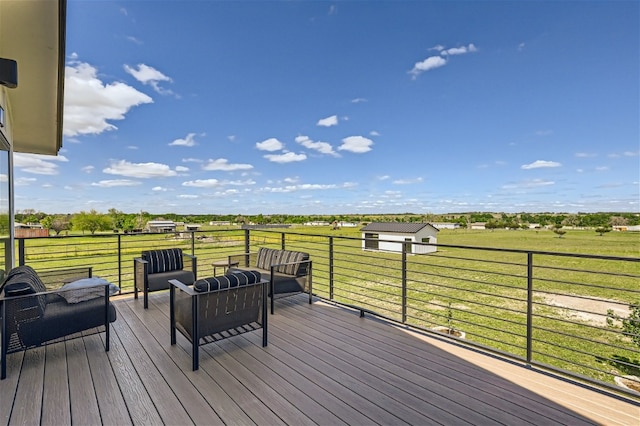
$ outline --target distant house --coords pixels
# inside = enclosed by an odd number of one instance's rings
[[[199,229],[202,225],[198,224],[184,224],[184,231],[190,232],[194,231],[198,231]]]
[[[372,222],[361,229],[363,241],[362,246],[362,250],[401,252],[404,250],[411,254],[422,254],[436,252],[438,247],[434,246],[411,244],[404,244],[411,242],[411,243],[418,242],[424,243],[437,244],[437,236],[438,229],[429,223],[400,223]]]
[[[486,229],[485,224],[486,226],[486,222],[475,222],[470,225],[470,228],[473,229],[479,230],[482,229],[482,230]]]
[[[461,224],[457,223],[436,222],[435,222],[431,224],[436,228],[440,230],[443,229],[459,229]]]
[[[176,223],[172,221],[164,220],[153,220],[147,222],[145,229],[146,232],[155,233],[159,233],[176,232]]]

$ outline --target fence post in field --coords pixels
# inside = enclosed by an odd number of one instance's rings
[[[532,323],[533,317],[532,313],[533,307],[533,253],[528,251],[527,256],[527,317],[526,340],[526,359],[529,364],[532,359]]]

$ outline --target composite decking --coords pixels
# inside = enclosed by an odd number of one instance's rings
[[[115,300],[119,318],[112,326],[110,353],[104,352],[104,332],[10,355],[7,379],[0,382],[0,417],[5,424],[90,424],[245,425],[307,425],[431,424],[578,425],[585,424],[640,425],[640,405],[504,360],[433,337],[422,335],[318,300],[311,306],[300,297],[278,300],[275,315],[269,315],[269,345],[261,347],[261,331],[247,333],[201,347],[200,371],[191,371],[190,343],[178,333],[178,345],[170,346],[167,291],[150,295],[150,308],[144,311],[141,298],[123,297]]]

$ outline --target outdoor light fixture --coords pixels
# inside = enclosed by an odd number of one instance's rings
[[[17,87],[18,83],[17,78],[17,63],[15,60],[0,58],[0,84],[12,89]]]

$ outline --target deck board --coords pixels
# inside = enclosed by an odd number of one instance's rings
[[[70,424],[71,418],[68,379],[68,369],[65,345],[64,343],[56,343],[46,347],[46,353],[45,357],[46,367],[45,371],[41,422],[48,425],[63,424]]]
[[[191,372],[191,343],[178,333],[177,345],[170,345],[167,291],[151,294],[149,310],[142,309],[142,300],[124,296],[114,300],[119,318],[111,327],[111,351],[104,352],[105,333],[93,334],[8,356],[8,378],[0,382],[0,418],[6,424],[162,424],[307,425],[437,424],[626,425],[640,425],[640,401],[616,397],[526,366],[453,343],[445,339],[412,331],[371,317],[360,318],[356,312],[319,301],[309,306],[303,296],[277,300],[275,315],[269,315],[269,345],[261,347],[261,329],[200,347],[200,370]]]

